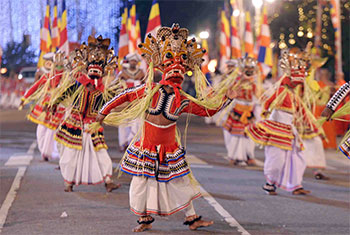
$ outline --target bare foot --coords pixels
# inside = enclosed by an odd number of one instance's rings
[[[294,195],[306,195],[311,193],[311,191],[307,190],[302,189],[304,188],[300,188],[295,190],[291,193]]]
[[[105,185],[107,192],[112,192],[112,191],[117,189],[122,186],[120,185],[122,184],[107,183]]]
[[[196,230],[198,228],[203,227],[207,227],[215,223],[213,222],[215,221],[209,221],[199,220],[195,222],[191,225],[189,225],[190,230]]]
[[[73,192],[73,186],[71,185],[69,185],[65,187],[64,191],[67,192]]]
[[[133,229],[133,232],[142,232],[148,230],[152,228],[152,225],[150,224],[141,224],[139,225]]]

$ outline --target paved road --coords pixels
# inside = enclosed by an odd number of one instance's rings
[[[267,196],[261,189],[264,179],[262,167],[231,167],[225,158],[222,132],[220,128],[205,125],[201,118],[192,117],[186,141],[187,150],[193,173],[203,189],[203,198],[197,199],[194,203],[197,213],[216,222],[212,227],[194,232],[200,234],[350,234],[350,161],[335,151],[327,151],[328,168],[325,173],[332,178],[328,181],[318,181],[313,178],[312,171],[308,169],[305,174],[304,187],[312,191],[310,196],[294,196],[279,189],[279,196]],[[136,224],[137,217],[130,213],[128,203],[128,194],[130,177],[124,175],[118,180],[122,185],[121,189],[112,193],[106,193],[103,185],[76,187],[73,193],[63,193],[63,182],[59,171],[55,169],[57,162],[43,162],[34,143],[36,126],[24,120],[24,111],[0,111],[0,228],[2,220],[6,221],[1,234],[25,235],[30,234],[132,234],[131,230]],[[146,234],[195,234],[182,225],[184,214],[180,212],[170,217],[156,217],[154,229]],[[122,155],[117,151],[117,130],[113,128],[106,128],[106,139],[113,162],[117,165]],[[263,150],[256,149],[257,158],[263,163]],[[180,120],[180,129],[184,128],[185,120]],[[6,207],[9,207],[8,214],[4,213]],[[8,203],[12,197],[13,204]]]

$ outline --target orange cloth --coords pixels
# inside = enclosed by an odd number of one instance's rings
[[[161,128],[154,126],[151,124],[145,121],[144,130],[145,135],[144,133],[143,145],[150,146],[148,145],[160,146],[159,151],[159,159],[161,163],[163,163],[166,152],[165,153],[166,146],[171,146],[176,144],[176,140],[175,136],[176,132],[176,125],[173,125],[169,127],[165,128]]]

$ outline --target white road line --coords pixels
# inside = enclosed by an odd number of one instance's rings
[[[27,167],[25,166],[20,166],[15,177],[11,187],[9,191],[6,196],[6,197],[1,206],[0,211],[0,233],[1,233],[7,218],[8,213],[16,197],[18,189],[19,189],[21,180],[23,177],[26,171]],[[35,140],[29,148],[26,155],[15,156],[11,156],[7,162],[6,161],[5,166],[29,165],[31,160],[33,159],[34,150],[37,144]]]
[[[208,202],[224,219],[229,225],[230,226],[236,228],[238,232],[239,232],[244,235],[250,235],[225,209],[203,188],[200,184],[200,189],[203,196]],[[186,159],[190,164],[191,167],[196,168],[213,168],[213,166],[202,160],[194,155],[192,155],[188,154],[187,156],[186,154]]]
[[[37,145],[37,141],[33,141],[33,142],[30,146],[27,152],[27,154],[32,155],[34,154],[34,151]]]
[[[200,186],[201,192],[203,196],[208,202],[224,219],[231,227],[237,228],[238,232],[239,232],[244,235],[250,235],[250,233],[245,230],[225,209],[206,191],[202,186]]]
[[[18,190],[20,186],[20,182],[25,172],[27,167],[19,167],[17,173],[10,189],[0,209],[0,232],[1,234],[4,224],[5,224],[8,213],[9,210],[16,196]]]

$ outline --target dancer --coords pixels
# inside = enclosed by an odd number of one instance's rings
[[[59,127],[55,135],[55,139],[59,144],[60,161],[59,162],[61,173],[64,179],[65,185],[64,191],[69,192],[73,192],[73,185],[86,184],[96,184],[104,182],[107,191],[109,192],[121,186],[114,184],[111,178],[112,174],[112,162],[107,150],[107,146],[105,142],[102,128],[96,131],[90,131],[86,126],[95,121],[98,111],[109,97],[114,93],[113,89],[105,88],[102,79],[103,75],[112,74],[116,67],[117,58],[114,56],[113,49],[108,50],[110,39],[104,39],[100,35],[97,39],[89,35],[88,42],[88,46],[82,44],[79,50],[76,51],[72,62],[73,68],[71,76],[77,80],[66,87],[61,87],[62,92],[57,94],[52,101],[52,110],[55,111],[58,104],[63,103],[68,103],[70,107],[66,109],[71,111]]]
[[[56,113],[52,114],[48,109],[48,104],[51,98],[51,94],[53,91],[59,84],[61,80],[63,72],[63,65],[64,55],[60,53],[55,54],[51,52],[49,55],[45,55],[46,60],[53,61],[51,71],[42,75],[40,79],[35,82],[22,97],[19,109],[22,109],[24,105],[34,100],[36,104],[27,117],[31,122],[38,124],[36,131],[38,147],[44,161],[48,161],[50,159],[55,159],[59,157],[55,139],[54,138],[54,134],[64,115],[65,111],[64,107],[59,107]]]
[[[252,140],[245,135],[244,131],[245,127],[254,122],[254,107],[253,98],[256,92],[255,77],[258,69],[256,60],[250,57],[240,60],[241,74],[232,85],[241,87],[238,97],[233,102],[233,106],[229,113],[227,120],[223,125],[223,131],[225,143],[230,163],[234,165],[256,165],[254,158],[255,158],[254,149],[256,144]]]
[[[130,186],[130,208],[139,217],[138,221],[139,225],[132,231],[140,232],[151,228],[154,220],[151,214],[167,216],[185,209],[185,224],[192,230],[202,227],[210,226],[214,221],[205,221],[197,215],[192,204],[192,200],[200,196],[199,188],[194,185],[189,176],[190,169],[185,157],[185,150],[176,137],[176,121],[182,113],[190,113],[201,116],[210,116],[214,114],[227,104],[237,94],[223,85],[219,91],[214,89],[209,93],[205,94],[201,92],[207,90],[205,78],[199,68],[205,50],[198,49],[195,39],[187,41],[188,29],[180,28],[178,24],[174,24],[172,28],[162,27],[158,30],[156,39],[150,34],[146,37],[146,41],[139,46],[147,63],[150,65],[148,79],[144,85],[127,89],[111,100],[100,110],[97,120],[116,125],[130,117],[144,116],[144,121],[139,140],[131,144],[124,156],[121,163],[121,171],[134,176]],[[201,91],[197,90],[198,98],[192,97],[181,90],[184,74],[189,70],[194,71],[194,76],[198,78],[197,88],[202,87]],[[155,68],[163,71],[163,77],[159,84],[152,83],[153,75],[153,63]],[[121,105],[126,102],[131,102],[129,107],[118,113],[110,113],[112,109]]]
[[[248,136],[257,143],[265,146],[265,154],[264,173],[267,181],[263,188],[269,195],[276,195],[276,186],[285,190],[290,191],[295,195],[307,194],[311,191],[304,190],[302,184],[303,176],[306,166],[305,160],[303,154],[303,146],[302,141],[295,127],[295,123],[301,120],[315,121],[311,113],[303,102],[299,95],[295,94],[294,89],[298,84],[303,84],[305,77],[305,66],[304,53],[290,50],[286,50],[282,52],[282,57],[280,61],[281,66],[284,70],[285,75],[280,80],[280,85],[277,86],[275,91],[271,96],[267,98],[263,105],[263,115],[268,117],[267,119],[248,126],[245,131]]]
[[[346,97],[349,95],[350,91],[350,86],[349,82],[346,82],[345,84],[340,87],[337,91],[331,98],[327,104],[321,115],[322,116],[327,118],[327,120],[330,120],[333,115],[334,115],[335,111]],[[339,150],[346,156],[350,159],[350,132],[348,131],[345,135],[339,146]],[[345,113],[343,114],[347,114],[349,113]],[[348,105],[348,104],[349,103],[345,104]]]

